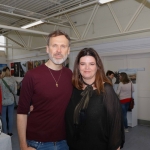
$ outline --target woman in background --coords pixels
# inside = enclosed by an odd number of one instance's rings
[[[1,86],[0,87],[0,114],[1,116],[2,106],[2,91]],[[1,85],[1,81],[2,82],[1,80],[2,76],[1,78],[2,74],[2,71],[0,71],[0,85]]]
[[[11,136],[13,135],[12,133],[13,125],[13,121],[14,105],[14,96],[12,95],[14,94],[16,94],[17,90],[17,86],[15,80],[11,77],[10,73],[10,69],[7,67],[5,67],[2,72],[3,76],[1,84],[2,90],[2,131],[7,134]],[[8,110],[8,132],[7,129],[7,121],[6,116],[7,118],[6,114]],[[11,90],[14,93],[12,94],[10,91],[7,87],[8,86]]]
[[[120,82],[118,86],[117,92],[116,92],[119,97],[122,108],[123,116],[124,120],[124,124],[125,132],[129,132],[128,128],[127,113],[129,106],[129,104],[131,100],[131,94],[132,96],[131,89],[132,86],[132,92],[134,92],[134,87],[132,83],[129,79],[126,73],[125,72],[121,72],[119,76]]]
[[[124,131],[122,113],[120,103],[118,98],[112,87],[111,83],[105,74],[102,62],[99,56],[95,50],[91,48],[83,48],[79,53],[74,64],[73,77],[72,81],[74,86],[72,97],[68,106],[66,110],[66,125],[67,141],[70,150],[119,150],[123,146],[124,140]]]

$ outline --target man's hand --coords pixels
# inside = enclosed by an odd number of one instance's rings
[[[27,147],[22,149],[20,150],[37,150],[35,148],[29,147]]]

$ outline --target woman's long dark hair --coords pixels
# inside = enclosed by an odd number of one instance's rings
[[[130,81],[127,74],[125,72],[121,72],[120,75],[121,76],[120,81],[121,82],[124,84],[126,84],[130,82]]]
[[[107,78],[105,74],[103,65],[101,60],[97,52],[92,48],[85,48],[81,50],[77,56],[75,61],[73,73],[72,82],[75,87],[80,90],[83,88],[83,81],[78,68],[79,68],[79,66],[80,58],[86,56],[90,56],[94,57],[95,61],[96,61],[97,69],[95,81],[95,86],[97,89],[98,93],[103,92],[104,92],[104,83],[103,85],[104,81],[106,83],[112,84],[111,83],[108,78]]]

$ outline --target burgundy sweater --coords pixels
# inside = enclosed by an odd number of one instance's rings
[[[34,106],[34,110],[32,111],[28,117],[27,124],[26,138],[29,140],[33,140],[41,142],[55,142],[60,140],[64,140],[66,138],[65,127],[64,114],[72,93],[72,82],[71,84],[72,72],[67,68],[63,67],[62,74],[61,70],[57,71],[51,70],[52,73],[56,80],[57,81],[60,75],[60,77],[60,78],[58,82],[58,87],[56,87],[56,84],[51,74],[50,73],[49,68],[44,64],[34,69],[27,72],[23,80],[22,85],[17,112],[19,114],[28,114],[30,105],[31,104]]]

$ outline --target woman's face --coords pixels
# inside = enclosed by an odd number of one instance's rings
[[[6,76],[10,76],[10,70],[8,68],[6,71],[6,75],[5,73]]]
[[[120,81],[122,77],[120,74],[119,77]]]
[[[88,81],[88,83],[94,82],[95,80],[96,73],[97,71],[97,67],[95,58],[91,56],[83,56],[85,57],[81,57],[79,63],[79,69],[80,73],[82,76],[84,81]]]

